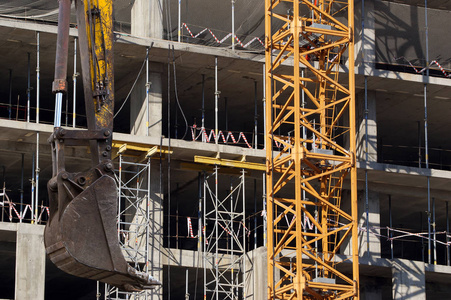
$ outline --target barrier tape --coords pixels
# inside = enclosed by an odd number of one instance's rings
[[[395,61],[403,59],[401,60],[403,60],[407,62],[414,70],[417,74],[424,72],[427,68],[435,64],[436,65],[437,65],[443,74],[446,78],[450,78],[451,76],[451,74],[447,73],[443,67],[439,64],[437,60],[434,60],[430,62],[428,66],[423,68],[424,69],[419,70],[408,60],[403,56],[398,58],[394,57]]]
[[[187,223],[189,235],[190,238],[195,238],[193,234],[192,224],[191,222],[191,218],[189,217],[187,217]]]
[[[218,221],[218,223],[220,226],[227,234],[232,235],[232,232],[226,228],[220,223]]]
[[[224,37],[220,40],[218,38],[213,32],[210,28],[205,28],[199,32],[195,35],[192,32],[186,23],[182,23],[181,28],[182,29],[184,28],[183,27],[188,31],[189,35],[193,38],[197,38],[202,34],[207,31],[209,32],[216,42],[218,44],[222,44],[227,40],[232,37],[232,33],[229,33]],[[255,37],[245,44],[239,39],[237,35],[235,35],[235,39],[241,47],[246,48],[247,48],[252,44],[257,41],[264,47],[265,46],[261,39],[259,37]]]
[[[251,231],[245,226],[244,222],[241,221],[240,224],[242,224],[243,228],[244,228],[246,233],[247,233],[247,237],[249,237],[251,233]]]
[[[8,205],[8,211],[9,213],[8,218],[10,222],[12,221],[14,217],[15,217],[20,220],[25,220],[25,216],[29,210],[33,214],[32,209],[30,204],[26,204],[24,205],[24,209],[21,214],[16,208],[16,203],[13,202],[9,200],[9,197],[5,194],[6,199],[3,203],[2,201],[2,206],[4,206]],[[37,219],[37,223],[41,222],[44,212],[46,212],[49,219],[50,217],[50,212],[48,207],[46,206],[39,206],[41,207],[41,211]]]
[[[239,131],[238,138],[237,140],[234,135],[231,131],[227,131],[227,136],[225,136],[223,132],[219,131],[217,135],[216,134],[214,129],[211,129],[209,134],[207,134],[207,130],[203,127],[199,128],[197,126],[193,125],[194,126],[190,126],[192,138],[194,142],[195,141],[199,139],[199,137],[203,136],[206,142],[208,143],[212,141],[219,141],[220,137],[224,143],[228,143],[230,138],[233,144],[237,144],[238,143],[243,139],[244,143],[248,146],[248,148],[252,149],[252,147],[249,143],[244,133]],[[197,134],[197,130],[201,131],[199,132],[201,133]]]
[[[202,227],[202,231],[204,236],[206,246],[207,245],[209,244],[208,241],[206,234],[206,225]]]

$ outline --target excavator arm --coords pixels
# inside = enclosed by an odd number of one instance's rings
[[[48,256],[57,267],[70,274],[80,277],[101,281],[127,291],[138,291],[161,284],[152,277],[133,268],[127,263],[120,249],[117,228],[117,205],[118,197],[117,184],[114,178],[114,168],[111,158],[113,126],[114,100],[113,39],[112,0],[74,0],[76,9],[86,112],[88,130],[70,130],[61,128],[61,111],[63,94],[67,92],[67,68],[70,14],[71,10],[71,0],[59,0],[59,11],[55,77],[52,88],[55,95],[55,116],[54,131],[49,140],[52,152],[53,175],[48,184],[50,207],[50,218],[45,230],[44,239]],[[84,172],[72,173],[66,169],[64,154],[66,146],[89,146],[92,160],[92,168]]]

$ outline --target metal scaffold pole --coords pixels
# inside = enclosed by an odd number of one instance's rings
[[[428,130],[427,97],[427,88],[429,77],[429,64],[428,31],[428,18],[427,20],[428,13],[427,4],[427,0],[425,0],[425,31],[426,53],[426,73],[424,82],[424,125],[425,147],[425,165],[426,169],[429,169],[429,158],[428,135]],[[430,177],[431,176],[427,175],[427,198],[428,230],[428,263],[430,264],[432,263],[431,240],[431,206],[430,183]]]
[[[266,0],[265,9],[266,56],[265,67],[266,81],[265,140],[267,172],[266,182],[268,241],[268,299],[359,299],[358,238],[357,181],[356,156],[354,45],[354,0],[330,3],[326,1],[295,0],[287,2]],[[348,248],[352,265],[350,273],[340,272],[337,254],[343,253],[344,248]],[[343,182],[349,180],[350,197],[343,197]],[[340,76],[339,67],[347,63],[348,74]],[[335,15],[339,12],[342,17],[338,20]]]
[[[220,167],[215,164],[213,173],[208,175],[204,174],[203,183],[204,191],[203,195],[204,229],[203,235],[204,292],[204,299],[239,299],[241,294],[245,299],[245,293],[246,265],[247,261],[246,250],[246,243],[249,232],[245,220],[245,172],[242,168],[239,178],[231,177],[229,186],[224,197],[220,196],[221,193],[219,187],[221,183],[219,173]]]
[[[219,58],[215,57],[215,143],[218,144],[219,137],[218,134],[218,117],[219,119],[218,112],[218,102],[220,93],[218,90],[218,59]]]
[[[30,122],[30,114],[31,96],[31,54],[29,51],[27,54],[28,58],[27,71],[27,106],[26,111],[27,109],[26,116],[26,121],[29,122]]]

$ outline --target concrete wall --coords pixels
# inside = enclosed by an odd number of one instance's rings
[[[373,1],[374,5],[376,44],[376,61],[378,62],[403,64],[408,65],[406,61],[394,59],[404,57],[416,65],[425,66],[425,16],[424,7],[400,4],[386,1]],[[428,9],[429,45],[429,57],[430,61],[438,58],[441,65],[446,68],[450,68],[450,54],[448,50],[450,46],[450,40],[445,37],[449,36],[448,27],[443,25],[451,16],[451,11],[435,9]]]

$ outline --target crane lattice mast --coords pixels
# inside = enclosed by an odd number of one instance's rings
[[[268,251],[268,299],[359,299],[357,181],[356,165],[354,51],[354,1],[312,0],[265,0],[266,64],[266,127]],[[350,188],[350,194],[343,192],[344,181]]]

